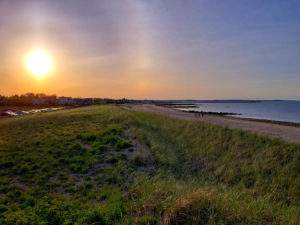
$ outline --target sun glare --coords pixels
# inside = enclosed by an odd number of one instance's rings
[[[48,73],[51,69],[52,66],[50,57],[44,52],[40,50],[34,52],[27,57],[27,65],[31,72],[36,75],[39,76],[43,76]]]

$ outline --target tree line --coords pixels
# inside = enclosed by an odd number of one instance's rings
[[[129,100],[124,98],[122,99],[95,98],[81,98],[63,97],[65,96],[58,97],[54,94],[55,95],[47,95],[43,93],[36,93],[38,94],[30,93],[25,93],[27,94],[7,96],[1,95],[0,96],[0,105],[5,106],[34,106],[38,105],[45,106],[76,106],[96,104],[103,104],[107,103],[118,104],[134,102],[133,100]]]
[[[41,93],[33,94],[35,93],[28,93],[20,95],[15,94],[17,95],[8,96],[0,95],[0,105],[13,106],[32,106],[36,105],[35,101],[43,100],[43,105],[56,105],[57,103],[57,99],[58,99],[56,95],[48,95]]]

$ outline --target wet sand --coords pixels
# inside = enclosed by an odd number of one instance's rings
[[[254,132],[258,134],[275,138],[279,138],[284,140],[288,142],[293,142],[300,143],[300,127],[296,127],[284,125],[265,122],[245,120],[244,119],[232,118],[223,116],[211,115],[204,115],[204,117],[195,117],[193,113],[183,112],[176,109],[168,108],[154,105],[150,104],[134,104],[136,105],[124,106],[121,107],[125,109],[133,110],[156,113],[164,115],[171,117],[176,118],[187,120],[193,120],[202,121],[214,124],[216,124],[228,127],[228,128],[245,130]]]

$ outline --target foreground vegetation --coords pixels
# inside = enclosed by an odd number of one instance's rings
[[[0,224],[150,224],[298,224],[299,217],[300,185],[300,145],[287,143],[263,137],[247,132],[229,129],[196,121],[183,121],[149,113],[122,110],[115,106],[92,106],[61,111],[0,120]]]

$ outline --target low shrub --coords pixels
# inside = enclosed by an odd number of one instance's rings
[[[149,160],[149,156],[143,152],[139,151],[137,152],[135,152],[131,161],[132,163],[133,161],[134,165],[139,167],[140,166],[145,166],[147,165]]]
[[[118,157],[114,156],[112,156],[110,157],[105,160],[105,162],[115,164],[119,161]]]
[[[130,147],[133,145],[128,141],[120,141],[122,142],[118,142],[116,146],[117,148],[121,149],[125,149]]]

